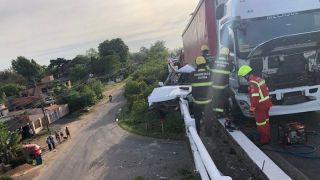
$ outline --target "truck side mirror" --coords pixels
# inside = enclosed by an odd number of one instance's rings
[[[158,85],[159,87],[163,87],[164,85],[164,83],[163,82],[159,82]]]
[[[216,19],[219,20],[225,16],[226,10],[226,5],[225,4],[221,4],[217,7],[216,12]]]

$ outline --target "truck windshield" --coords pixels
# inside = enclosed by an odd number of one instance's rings
[[[242,20],[236,23],[235,24],[236,31],[237,51],[240,58],[246,58],[253,49],[260,44],[269,40],[279,37],[287,35],[296,34],[320,30],[320,9],[316,10],[302,12],[299,12],[277,15],[260,18]]]

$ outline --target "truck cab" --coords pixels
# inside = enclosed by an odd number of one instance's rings
[[[249,65],[254,69],[254,73],[264,78],[269,88],[270,96],[274,105],[270,111],[270,115],[279,115],[315,111],[320,110],[320,1],[318,0],[300,0],[270,0],[266,1],[258,0],[222,0],[217,2],[216,10],[216,14],[218,30],[219,47],[229,47],[237,70],[241,65]],[[237,76],[237,71],[230,74],[230,87],[234,95],[232,100],[240,107],[242,114],[248,117],[252,116],[249,111],[250,103],[248,92],[248,82],[244,79]]]

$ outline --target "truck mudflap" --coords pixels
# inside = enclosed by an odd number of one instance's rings
[[[277,91],[270,92],[270,96],[273,102],[273,106],[270,110],[270,116],[281,115],[300,113],[316,111],[320,111],[320,85],[315,86],[308,86],[292,88],[276,90]],[[249,95],[244,93],[236,93],[235,97],[240,108],[244,116],[249,117],[253,117],[253,114],[249,112],[250,106],[250,102]],[[300,95],[292,98],[299,98],[303,97],[304,101],[297,101],[291,104],[286,103],[286,97],[293,94],[300,94]],[[283,103],[281,104],[277,102]]]

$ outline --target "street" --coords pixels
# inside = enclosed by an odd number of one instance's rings
[[[77,136],[73,138],[71,142],[49,166],[42,169],[37,179],[42,180],[55,179],[64,180],[97,179],[133,179],[138,176],[142,176],[146,179],[158,179],[162,178],[179,179],[178,170],[186,168],[192,169],[193,164],[186,142],[182,141],[161,140],[133,135],[121,129],[115,122],[115,117],[119,108],[124,105],[125,100],[122,94],[122,90],[114,94],[114,101],[105,105],[105,112],[102,113],[101,118],[92,121],[82,128]]]

